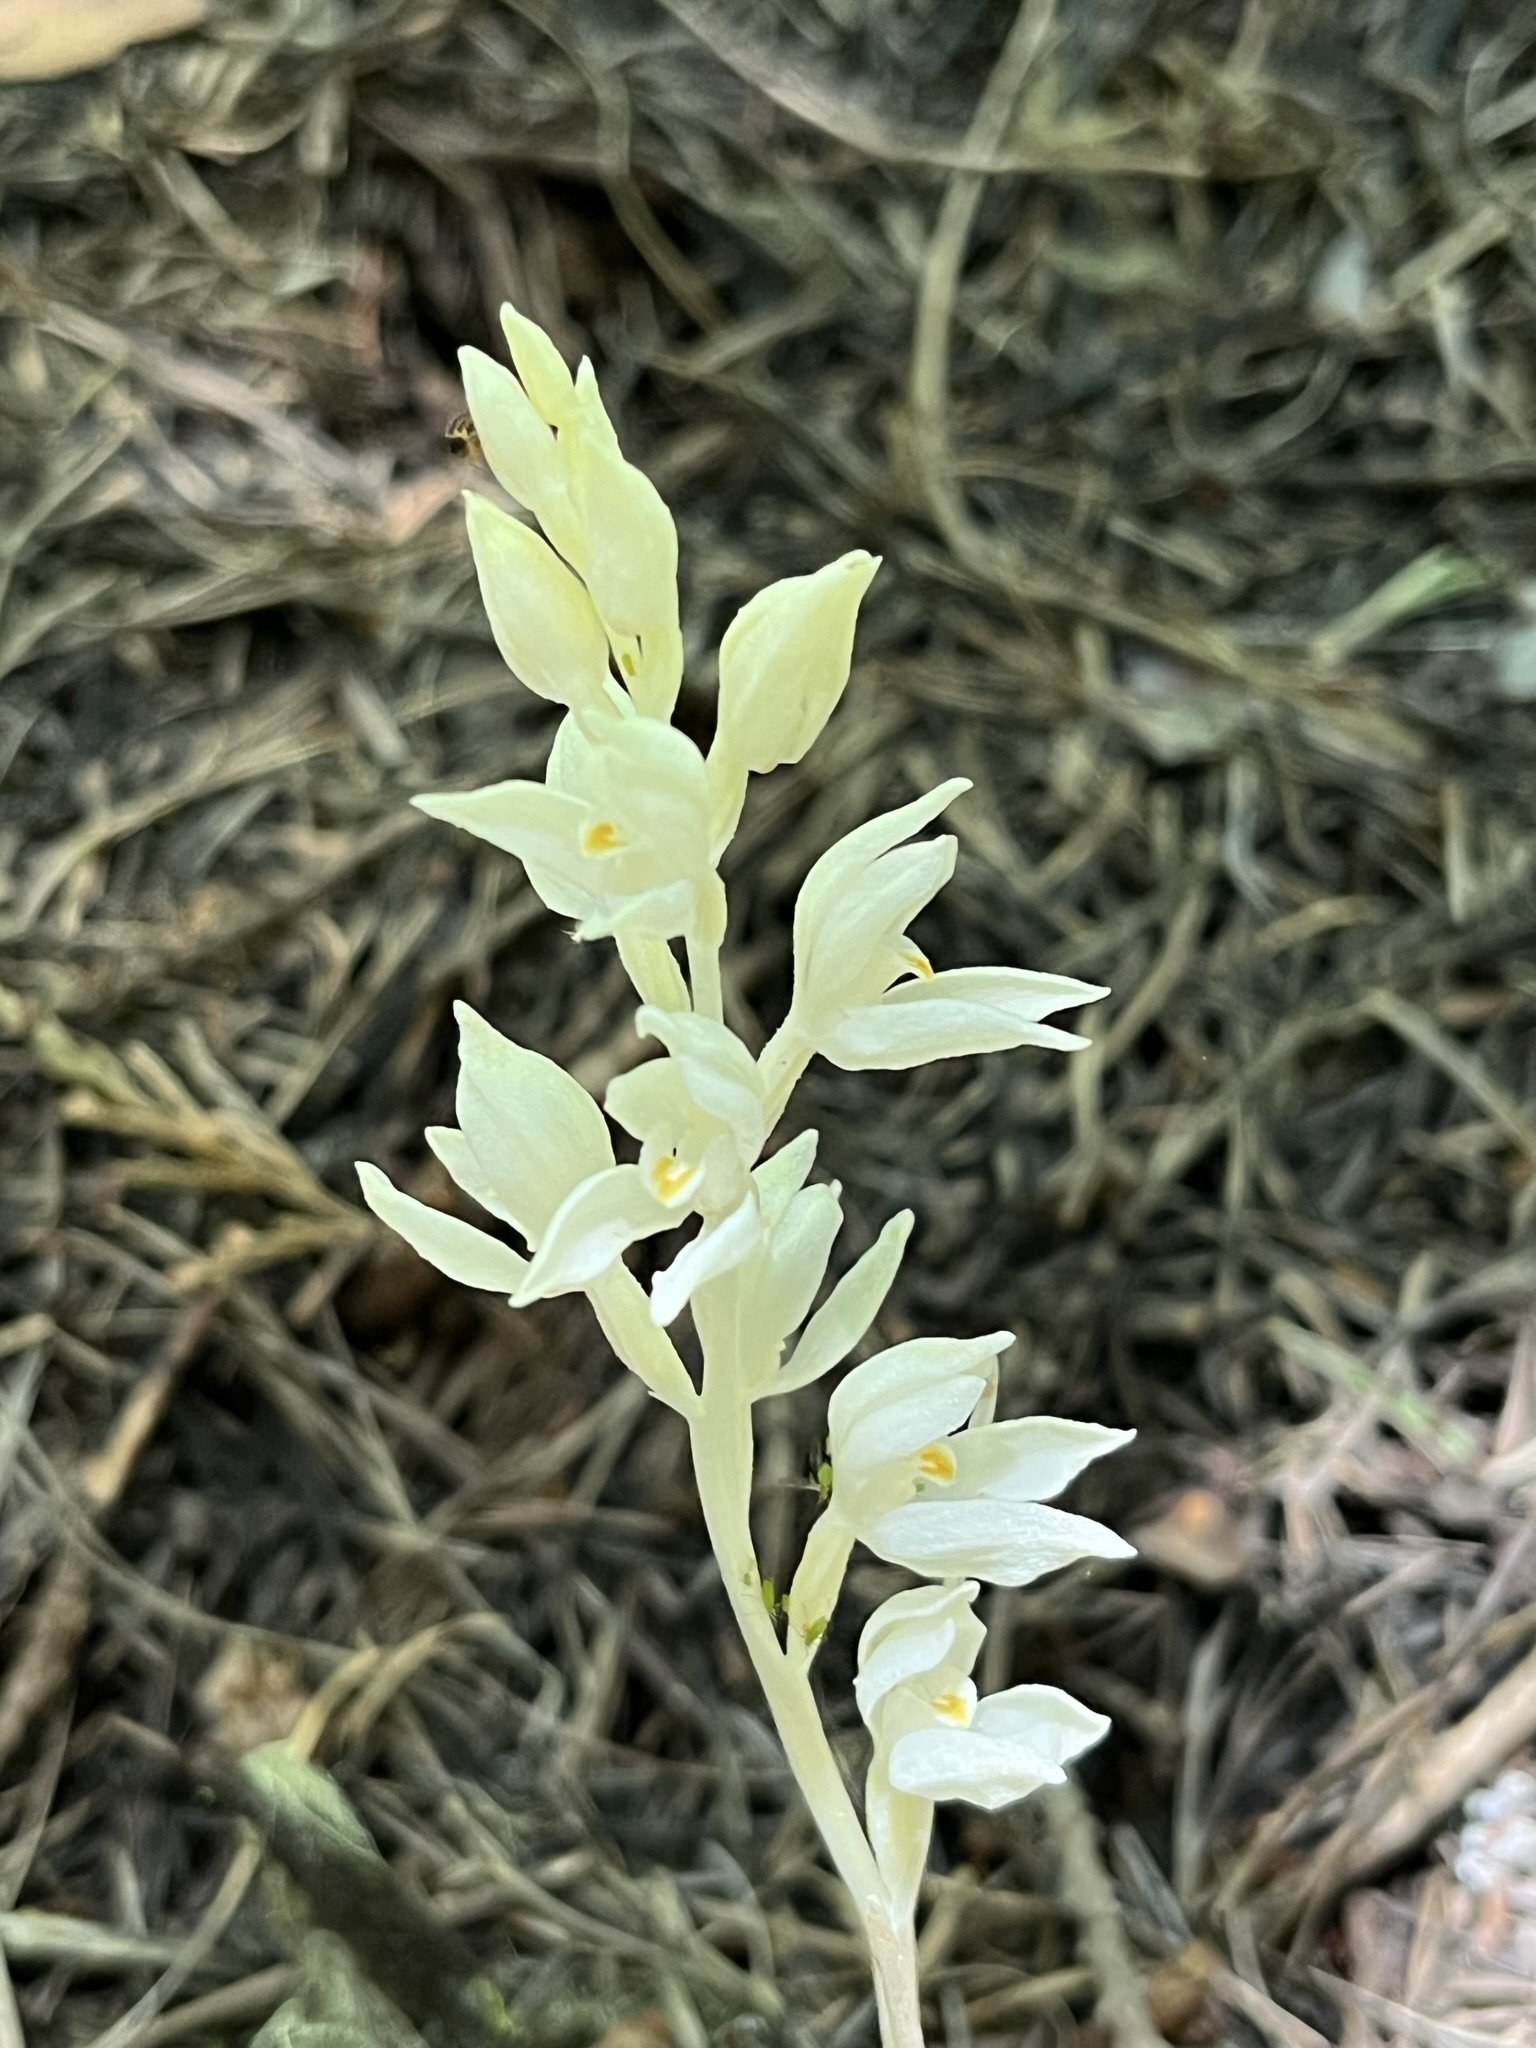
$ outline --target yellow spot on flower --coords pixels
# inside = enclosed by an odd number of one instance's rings
[[[680,1159],[674,1154],[667,1154],[657,1159],[650,1168],[650,1180],[653,1191],[661,1202],[669,1203],[678,1197],[692,1177],[694,1169],[689,1163]]]
[[[914,974],[925,979],[933,979],[935,971],[925,954],[915,946],[909,943],[902,953],[902,957]]]
[[[637,672],[637,665],[633,657],[629,652],[625,651],[620,657],[620,664],[627,678],[633,678]]]
[[[919,1454],[919,1468],[925,1477],[948,1483],[954,1480],[957,1470],[956,1461],[952,1452],[942,1443],[932,1443]]]
[[[628,843],[626,837],[616,825],[610,821],[603,820],[591,824],[584,830],[581,841],[581,851],[588,856],[598,856],[621,850]]]
[[[940,1695],[932,1702],[934,1711],[945,1719],[962,1726],[967,1724],[970,1718],[969,1702],[959,1693],[951,1691]]]

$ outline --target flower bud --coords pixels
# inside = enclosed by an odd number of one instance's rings
[[[858,549],[812,574],[780,580],[752,597],[727,628],[720,651],[718,750],[735,771],[763,773],[800,760],[821,732],[847,685],[858,606],[879,565],[879,558]]]

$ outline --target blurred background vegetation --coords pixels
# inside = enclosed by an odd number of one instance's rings
[[[881,552],[849,696],[814,754],[756,791],[734,854],[728,1014],[755,1043],[783,1008],[793,888],[839,831],[957,771],[960,873],[920,936],[936,960],[1021,962],[1112,984],[1073,1063],[1022,1055],[891,1077],[815,1071],[796,1102],[844,1190],[851,1258],[897,1205],[920,1219],[883,1336],[1014,1326],[1002,1397],[1142,1432],[1075,1500],[1137,1540],[1142,1562],[993,1598],[990,1683],[1048,1678],[1116,1718],[1075,1799],[944,1818],[925,1943],[933,2039],[1117,2044],[1514,2041],[1536,1969],[1527,1758],[1536,1722],[1536,836],[1536,29],[1475,0],[741,0],[81,0],[0,8],[0,1148],[0,2045],[197,2041],[491,2037],[632,2048],[872,2039],[859,1958],[729,1632],[671,1417],[647,1405],[568,1302],[519,1316],[439,1282],[361,1211],[350,1162],[372,1157],[429,1200],[451,1201],[418,1136],[450,1103],[455,996],[600,1086],[638,1053],[616,964],[542,915],[514,864],[408,810],[411,792],[540,771],[551,718],[500,666],[477,601],[456,497],[491,481],[448,442],[460,343],[495,349],[504,297],[594,360],[626,446],[677,509],[689,667],[680,719],[707,737],[718,634],[753,589],[862,545]],[[816,1392],[765,1435],[757,1509],[764,1563],[780,1581],[814,1504]],[[861,1759],[846,1683],[857,1619],[897,1576],[866,1563],[825,1656],[828,1709]],[[288,1777],[241,1762],[281,1739]]]

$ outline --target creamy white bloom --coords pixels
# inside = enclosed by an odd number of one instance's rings
[[[667,1053],[614,1079],[605,1098],[608,1115],[642,1145],[638,1163],[607,1166],[571,1190],[554,1217],[515,1298],[518,1305],[584,1286],[635,1241],[700,1215],[706,1230],[654,1284],[652,1312],[657,1323],[673,1320],[696,1286],[742,1262],[753,1248],[758,1226],[751,1170],[766,1136],[762,1080],[750,1053],[723,1024],[699,1015],[641,1007],[636,1028],[662,1041]]]
[[[574,716],[560,724],[543,783],[514,779],[469,792],[426,795],[414,800],[428,815],[459,826],[522,861],[536,893],[552,912],[577,919],[578,938],[634,935],[663,940],[681,937],[716,946],[724,931],[725,901],[708,842],[706,770],[702,754],[688,737],[655,719],[627,715],[603,720],[586,732]]]
[[[1089,1462],[1130,1439],[1132,1433],[1043,1416],[963,1428],[995,1386],[993,1360],[1014,1340],[1007,1331],[972,1340],[918,1339],[895,1347],[854,1368],[836,1388],[829,1404],[829,1450],[834,1487],[827,1518],[882,1557],[929,1578],[973,1577],[1016,1586],[1084,1557],[1121,1558],[1134,1554],[1129,1545],[1097,1523],[1038,1504],[1063,1489]]]
[[[926,1855],[934,1800],[959,1799],[992,1810],[1065,1778],[1065,1765],[1102,1737],[1110,1722],[1052,1686],[1022,1685],[979,1699],[970,1675],[985,1632],[971,1609],[979,1586],[971,1581],[898,1593],[877,1608],[860,1636],[856,1700],[873,1739],[873,1752],[866,1785],[866,1816],[878,1860],[895,1897],[908,1903],[915,1897]]]
[[[1072,1051],[1087,1041],[1041,1022],[1051,1011],[1100,998],[1109,991],[1071,978],[1004,967],[934,971],[907,928],[953,873],[957,843],[951,835],[905,844],[970,785],[956,777],[915,801],[867,822],[835,844],[814,865],[801,888],[794,916],[794,997],[783,1037],[814,1049],[843,1069],[904,1068],[937,1058],[1033,1045]]]
[[[720,648],[717,730],[708,760],[715,799],[716,839],[729,837],[738,817],[749,773],[764,773],[801,759],[822,730],[848,684],[858,606],[879,565],[879,558],[857,549],[812,574],[779,580],[753,596],[728,626]]]
[[[968,1710],[975,1694],[969,1678],[986,1632],[972,1609],[979,1588],[975,1580],[946,1586],[922,1586],[894,1594],[873,1612],[860,1637],[855,1694],[859,1710],[873,1738],[865,1791],[866,1823],[878,1864],[899,1910],[909,1911],[917,1895],[932,1829],[932,1802],[899,1789],[892,1782],[890,1766],[893,1747],[904,1733]]]
[[[488,1232],[408,1196],[371,1164],[360,1162],[357,1169],[365,1200],[376,1215],[432,1264],[456,1281],[519,1299],[572,1193],[617,1170],[603,1112],[582,1087],[553,1062],[505,1037],[462,1002],[454,1007],[460,1030],[460,1068],[456,1099],[458,1125],[427,1130],[428,1143],[457,1185],[481,1207],[518,1232],[536,1254],[533,1263]],[[676,1354],[653,1340],[639,1287],[616,1259],[622,1244],[604,1259],[589,1259],[577,1284],[586,1288],[617,1354],[672,1406],[685,1406],[692,1392]]]
[[[705,1354],[742,1388],[767,1391],[773,1381],[787,1336],[803,1321],[823,1280],[832,1244],[843,1217],[837,1184],[805,1185],[816,1148],[817,1133],[807,1130],[754,1170],[750,1197],[716,1231],[703,1234],[658,1282],[653,1293],[660,1294],[672,1274],[689,1280],[694,1320]],[[730,1264],[721,1265],[721,1241]],[[738,1245],[746,1246],[740,1258],[733,1257]],[[702,1281],[696,1276],[707,1261]]]

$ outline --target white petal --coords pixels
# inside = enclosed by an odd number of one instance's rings
[[[815,1159],[819,1134],[812,1128],[800,1133],[754,1169],[753,1178],[757,1185],[765,1219],[770,1223],[776,1222],[805,1183]]]
[[[1091,1423],[1041,1416],[988,1424],[965,1431],[950,1447],[957,1461],[956,1494],[971,1497],[984,1493],[994,1498],[1018,1501],[1047,1501],[1063,1490],[1089,1463],[1133,1439],[1135,1431],[1111,1429]]]
[[[851,1009],[816,1033],[816,1048],[829,1062],[845,1071],[897,1071],[938,1060],[1013,1049],[1024,1046],[1063,1052],[1085,1049],[1089,1039],[1045,1024],[1013,1026],[971,1006],[942,1002],[893,1008],[889,997],[918,984],[903,984],[879,1003]]]
[[[536,694],[591,714],[609,714],[609,647],[603,624],[584,586],[544,539],[481,494],[466,493],[468,533],[485,606],[499,650],[512,671]]]
[[[764,774],[780,764],[798,763],[825,725],[848,681],[858,605],[880,562],[861,549],[845,555],[813,574],[784,579],[757,593],[733,619],[722,640],[719,659],[719,704],[716,749],[749,770]]]
[[[798,1191],[767,1240],[762,1274],[754,1291],[752,1309],[765,1341],[777,1346],[803,1321],[824,1278],[830,1252],[843,1218],[837,1186],[820,1184]]]
[[[589,815],[585,804],[544,784],[525,780],[511,780],[463,793],[427,794],[413,799],[414,806],[430,816],[463,829],[521,860],[540,899],[559,916],[584,917],[594,914],[600,905],[579,855],[580,837]]]
[[[853,880],[875,859],[923,828],[972,785],[968,779],[958,776],[898,809],[867,821],[830,847],[811,868],[799,892],[794,915],[794,951],[797,962],[807,955],[810,943],[830,908],[842,898]]]
[[[546,423],[557,428],[567,425],[574,415],[575,405],[571,373],[550,338],[538,325],[507,302],[501,307],[501,321],[516,371],[536,410]]]
[[[585,1287],[606,1272],[629,1245],[676,1222],[676,1216],[653,1199],[635,1165],[617,1165],[601,1171],[572,1190],[552,1218],[513,1305],[518,1306]]]
[[[1083,1558],[1122,1559],[1135,1555],[1132,1547],[1097,1522],[1044,1506],[991,1500],[966,1500],[929,1496],[889,1510],[859,1532],[863,1542],[879,1556],[927,1577],[944,1578],[972,1575],[990,1583],[1019,1586]]]
[[[749,1194],[726,1218],[691,1241],[664,1271],[655,1276],[651,1289],[652,1320],[662,1327],[670,1324],[700,1286],[734,1271],[751,1255],[761,1241],[761,1221],[755,1194]]]
[[[1055,1764],[1065,1765],[1102,1739],[1112,1725],[1108,1717],[1093,1711],[1059,1688],[1042,1685],[1020,1685],[989,1696],[980,1702],[970,1723],[979,1733],[1018,1743]]]
[[[910,1459],[927,1446],[961,1428],[989,1384],[983,1374],[950,1374],[942,1381],[870,1405],[850,1424],[844,1420],[840,1428],[829,1419],[829,1453],[834,1471],[834,1483],[853,1485],[880,1469]]]
[[[893,934],[901,933],[953,874],[958,842],[951,834],[896,848],[860,871],[837,901],[827,904],[807,952],[796,955],[795,1001],[800,1011],[825,1012],[841,991],[864,979],[870,962],[887,962]]]
[[[1098,1001],[1110,993],[1108,988],[1069,977],[1004,966],[948,969],[924,980],[905,984],[891,995],[896,1002],[922,1002],[942,999],[971,1003],[996,1011],[1017,1023],[1035,1023],[1059,1010]]]
[[[360,1161],[357,1169],[364,1198],[371,1210],[419,1254],[447,1276],[464,1285],[491,1290],[510,1296],[520,1285],[529,1268],[526,1260],[486,1233],[413,1198],[396,1188],[378,1168]]]
[[[874,1244],[838,1282],[807,1325],[791,1357],[773,1383],[771,1392],[788,1392],[804,1386],[842,1362],[864,1336],[879,1312],[893,1279],[912,1226],[913,1212],[902,1211],[888,1221]]]
[[[509,1040],[463,1002],[454,1006],[460,1030],[460,1072],[455,1101],[460,1127],[485,1182],[533,1245],[537,1245],[554,1213],[574,1187],[613,1164],[612,1145],[601,1110],[583,1088],[551,1060]]]
[[[1012,1332],[1004,1331],[969,1340],[946,1338],[917,1338],[887,1349],[852,1369],[832,1393],[828,1410],[829,1431],[843,1438],[858,1429],[872,1412],[889,1402],[963,1376],[991,1379],[987,1364],[1015,1341]]]
[[[955,1586],[911,1588],[889,1597],[871,1616],[860,1636],[855,1694],[860,1713],[868,1724],[878,1706],[897,1686],[911,1684],[948,1663],[969,1671],[986,1633],[971,1608],[980,1587],[975,1580]]]
[[[1061,1783],[1066,1775],[1060,1766],[1013,1741],[990,1738],[970,1728],[936,1726],[904,1734],[892,1745],[887,1766],[893,1787],[930,1800],[963,1800],[992,1811],[1028,1795],[1046,1783]]]
[[[503,1194],[483,1171],[473,1150],[461,1131],[451,1126],[433,1126],[426,1129],[424,1134],[430,1149],[443,1165],[459,1188],[488,1211],[526,1236],[523,1223],[509,1206]]]
[[[691,1099],[704,1112],[738,1136],[745,1150],[754,1158],[762,1142],[764,1086],[759,1069],[743,1043],[725,1025],[706,1016],[685,1012],[666,1012],[644,1007],[637,1012],[636,1027],[642,1034],[657,1038],[675,1059]]]
[[[604,1097],[604,1109],[620,1128],[639,1140],[663,1144],[667,1150],[677,1143],[690,1120],[691,1104],[683,1074],[674,1059],[664,1057],[647,1061],[616,1076],[609,1084]]]

